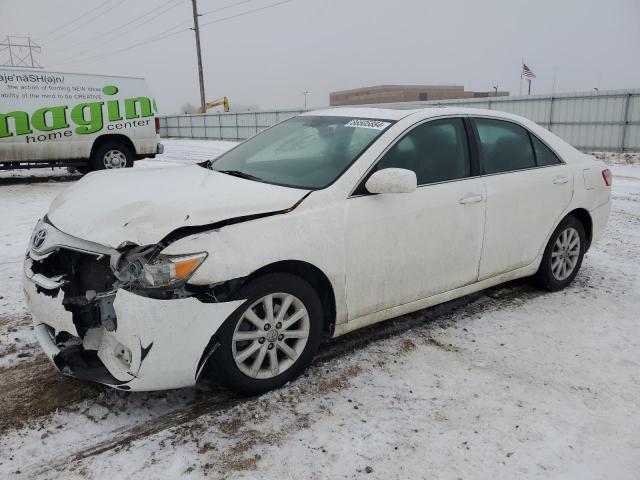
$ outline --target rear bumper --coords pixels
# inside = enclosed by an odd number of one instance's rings
[[[33,279],[25,268],[24,289],[28,305],[33,317],[36,336],[43,350],[58,370],[68,375],[97,382],[120,389],[136,391],[155,390],[185,387],[194,385],[214,345],[210,344],[212,337],[228,317],[242,304],[242,300],[218,303],[204,303],[194,298],[167,300],[155,300],[119,289],[113,296],[113,308],[117,319],[115,327],[109,330],[103,326],[91,328],[79,336],[72,314],[63,304],[64,292],[60,289],[46,290]]]

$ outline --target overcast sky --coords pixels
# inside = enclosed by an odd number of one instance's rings
[[[233,104],[257,105],[264,109],[303,106],[303,91],[310,91],[309,101],[312,106],[328,106],[330,91],[379,84],[457,84],[473,90],[488,90],[494,85],[518,94],[521,57],[538,76],[533,82],[533,94],[552,91],[555,70],[557,92],[599,89],[640,88],[640,0],[439,0],[290,0],[279,5],[232,18],[224,19],[284,0],[198,0],[199,11],[219,10],[199,17],[201,24],[216,22],[202,27],[202,46],[207,100],[227,95]],[[146,77],[163,113],[176,112],[183,103],[199,104],[194,34],[189,29],[192,14],[189,0],[0,0],[0,35],[30,35],[43,49],[36,58],[45,68],[60,71],[117,74]],[[115,54],[106,54],[174,32],[178,34]],[[0,51],[0,63],[8,58]],[[64,27],[82,14],[82,19]]]

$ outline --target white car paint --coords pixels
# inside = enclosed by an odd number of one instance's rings
[[[610,192],[601,179],[603,164],[577,151],[556,136],[524,118],[500,112],[457,108],[435,108],[412,110],[369,108],[337,108],[307,113],[303,115],[358,117],[395,121],[331,186],[313,191],[265,184],[221,174],[196,166],[153,171],[117,171],[89,175],[55,200],[47,217],[55,227],[72,237],[114,249],[124,242],[154,244],[176,229],[209,224],[162,247],[166,256],[206,251],[210,254],[188,282],[193,285],[206,286],[243,278],[264,267],[282,261],[304,262],[321,271],[330,283],[335,301],[334,336],[408,312],[446,301],[499,283],[535,273],[550,235],[564,215],[578,208],[588,210],[593,222],[593,242],[600,236],[609,214]],[[378,158],[404,133],[418,123],[441,117],[493,117],[517,123],[539,137],[562,158],[565,164],[489,176],[480,176],[422,186],[412,192],[360,196],[352,193]],[[194,317],[192,328],[180,331],[181,359],[187,367],[160,374],[161,369],[143,364],[129,389],[171,388],[194,383],[198,373],[192,370],[204,353],[203,339],[208,340],[242,299],[201,305],[195,300],[154,300],[118,291],[118,322],[127,322],[122,329],[159,346],[147,360],[163,365],[177,358],[170,341],[177,331],[166,324]],[[41,308],[33,308],[34,322],[51,325],[58,317]],[[211,324],[197,322],[210,313]],[[43,294],[30,292],[31,303]],[[118,378],[115,366],[107,366],[114,377]],[[47,297],[45,303],[59,302],[58,298]],[[169,304],[180,305],[174,309],[164,309]],[[156,325],[150,319],[157,315],[160,319]]]
[[[159,242],[167,233],[177,228],[218,222],[230,218],[267,212],[289,208],[302,198],[308,191],[294,188],[286,188],[237,178],[195,165],[191,165],[166,172],[162,169],[123,169],[112,171],[91,172],[57,197],[52,204],[48,216],[54,225],[66,233],[82,239],[117,248],[122,242],[129,241],[142,245]],[[107,197],[96,195],[96,191],[109,192]],[[87,216],[88,211],[98,213]]]
[[[346,203],[345,221],[346,263],[348,318],[353,319],[394,306],[419,300],[477,280],[483,237],[485,210],[483,181],[479,178],[469,178],[462,181],[420,187],[412,194],[361,196],[349,199]],[[473,203],[461,204],[460,200],[474,194],[481,199]],[[359,280],[365,278],[379,280],[374,282]],[[415,281],[421,278],[429,278],[427,282]]]
[[[368,192],[377,194],[390,193],[412,193],[417,187],[417,178],[415,172],[409,170],[397,168],[387,168],[380,171],[376,172],[366,181],[365,186]]]
[[[547,167],[486,176],[483,179],[487,193],[486,217],[482,259],[480,265],[479,278],[483,279],[528,265],[535,260],[540,251],[540,245],[544,245],[546,237],[557,225],[570,202],[573,194],[573,177],[570,166],[561,164]]]

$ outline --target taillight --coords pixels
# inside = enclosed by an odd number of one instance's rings
[[[611,186],[612,184],[612,175],[610,170],[608,169],[604,169],[602,172],[602,176],[606,186]]]
[[[155,130],[156,134],[159,134],[160,132],[160,121],[159,117],[155,117]]]

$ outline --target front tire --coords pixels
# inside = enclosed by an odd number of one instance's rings
[[[549,291],[557,291],[563,289],[571,283],[579,271],[586,248],[586,237],[583,224],[574,216],[567,216],[558,226],[551,236],[544,253],[542,261],[536,276],[540,284]]]
[[[242,394],[258,394],[281,386],[300,375],[310,363],[318,348],[322,337],[323,315],[322,304],[315,290],[303,279],[292,274],[278,273],[257,278],[241,288],[235,297],[247,301],[222,325],[218,338],[220,345],[211,357],[209,367],[216,378],[233,390]]]
[[[131,149],[126,145],[119,143],[113,143],[109,142],[99,146],[95,149],[90,159],[89,166],[92,171],[108,169],[115,169],[133,167],[134,155]]]

